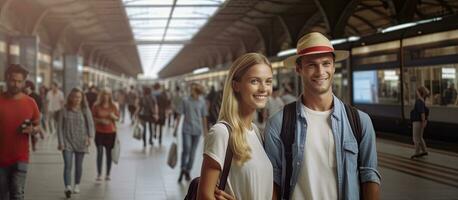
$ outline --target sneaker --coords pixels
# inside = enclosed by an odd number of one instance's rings
[[[191,177],[190,179],[190,175],[188,171],[186,171],[185,174],[185,179],[186,181],[190,181]]]
[[[99,174],[96,179],[96,181],[102,181],[102,178]]]
[[[73,189],[73,193],[77,194],[80,193],[80,189],[78,184],[76,184]]]
[[[70,186],[67,186],[64,193],[65,193],[66,198],[71,198],[71,195],[72,191]]]
[[[108,181],[110,181],[111,180],[110,176],[106,176],[105,180]]]
[[[182,169],[182,171],[180,173],[178,181],[180,184],[185,173]]]

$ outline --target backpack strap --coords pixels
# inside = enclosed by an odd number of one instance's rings
[[[281,196],[285,199],[290,199],[290,185],[292,173],[293,168],[292,167],[293,158],[292,157],[292,145],[294,141],[295,137],[296,127],[296,101],[286,105],[283,110],[283,116],[280,137],[282,141],[285,154],[286,167],[285,168],[285,180],[282,187],[283,194]]]
[[[349,122],[354,136],[357,141],[358,146],[357,165],[357,170],[359,170],[359,166],[361,166],[360,155],[359,147],[362,139],[362,127],[359,114],[357,109],[353,106],[346,104],[345,103],[345,108],[347,115],[348,120]],[[361,184],[361,177],[358,172],[358,179]],[[362,192],[360,192],[360,199],[363,199]]]
[[[354,136],[357,141],[359,148],[359,145],[362,139],[362,127],[360,119],[359,114],[356,108],[350,105],[344,103],[347,116],[349,122]]]
[[[232,161],[233,155],[232,149],[230,147],[230,137],[232,129],[228,123],[223,121],[219,121],[227,127],[229,135],[228,144],[226,150],[225,158],[221,176],[220,177],[218,188],[219,189],[224,191],[227,181],[227,179],[230,169]]]

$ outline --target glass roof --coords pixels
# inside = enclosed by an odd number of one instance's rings
[[[194,36],[216,12],[219,7],[226,0],[122,0],[128,17],[134,38],[137,42],[137,47],[141,61],[144,73],[141,77],[152,78],[157,78],[157,73],[170,62],[189,40],[191,40]]]

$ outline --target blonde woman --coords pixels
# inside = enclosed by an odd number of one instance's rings
[[[272,91],[272,68],[267,58],[260,54],[256,53],[248,53],[238,58],[232,65],[225,83],[222,103],[218,121],[210,130],[209,134],[205,137],[204,156],[198,193],[198,199],[237,199],[242,200],[246,199],[255,200],[259,200],[272,199],[273,187],[273,171],[272,166],[263,148],[262,138],[253,122],[253,116],[256,110],[265,106]],[[229,145],[233,153],[233,158],[228,177],[228,184],[223,192],[216,189],[221,172],[223,167],[227,145]],[[231,133],[226,127],[221,121],[223,121],[231,127]]]
[[[67,102],[62,110],[59,114],[57,128],[58,144],[58,148],[62,153],[64,161],[64,174],[65,194],[67,198],[70,198],[72,191],[71,185],[72,163],[74,156],[75,164],[75,177],[73,191],[75,194],[80,192],[79,186],[82,175],[82,164],[85,153],[88,153],[88,148],[90,144],[90,140],[94,137],[94,125],[91,113],[82,90],[77,88],[73,88],[67,98]]]
[[[111,180],[110,176],[111,164],[112,163],[111,150],[113,148],[116,136],[116,122],[119,118],[119,112],[117,107],[113,101],[111,90],[105,87],[99,94],[97,100],[94,104],[92,111],[95,124],[96,133],[95,137],[95,141],[97,149],[97,169],[98,175],[96,181],[102,181],[102,170],[103,150],[105,147],[106,157],[106,175],[105,180]]]

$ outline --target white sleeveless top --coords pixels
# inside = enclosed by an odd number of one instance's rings
[[[253,129],[247,132],[246,135],[247,142],[251,149],[251,159],[247,161],[241,166],[238,165],[234,159],[232,162],[228,177],[228,182],[225,191],[233,196],[238,200],[261,200],[272,199],[273,181],[273,169],[271,163],[264,150],[259,137],[256,132],[257,128],[253,126]],[[216,161],[220,166],[223,169],[227,145],[228,145],[229,134],[226,126],[221,123],[216,123],[210,130],[204,141],[204,154]]]

